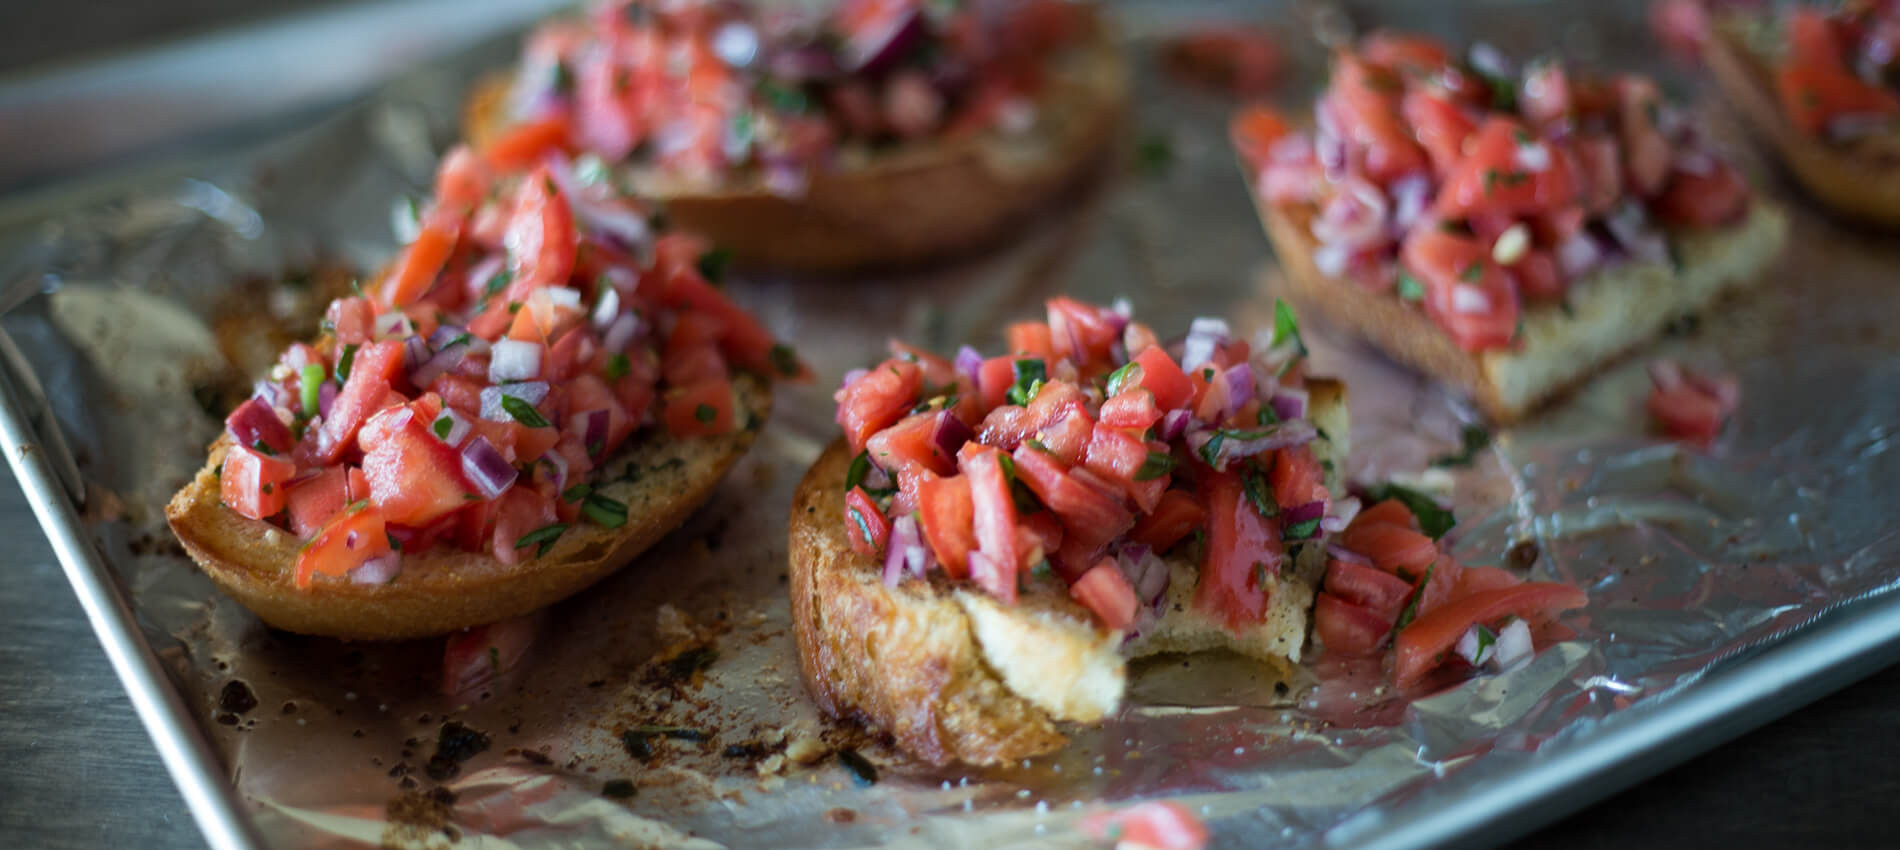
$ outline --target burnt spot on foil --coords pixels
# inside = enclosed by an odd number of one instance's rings
[[[439,782],[447,781],[459,774],[461,764],[488,749],[491,743],[490,736],[456,721],[448,721],[443,724],[439,732],[436,751],[425,767],[425,773],[432,779]]]

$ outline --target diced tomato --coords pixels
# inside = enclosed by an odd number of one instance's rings
[[[1268,107],[1260,105],[1249,105],[1235,115],[1230,124],[1230,138],[1236,150],[1255,173],[1264,167],[1276,145],[1291,132],[1290,125],[1280,113]]]
[[[1171,476],[1165,469],[1144,479],[1139,481],[1139,476],[1151,453],[1167,457],[1167,446],[1158,443],[1151,445],[1126,431],[1104,424],[1095,425],[1087,449],[1086,468],[1117,486],[1144,513],[1156,507],[1167,488]]]
[[[1316,501],[1323,502],[1331,500],[1324,483],[1324,471],[1308,444],[1277,450],[1269,478],[1277,505],[1287,508],[1293,508]]]
[[[511,565],[519,563],[525,558],[539,557],[540,550],[533,542],[526,546],[518,545],[523,537],[556,523],[558,518],[555,506],[555,500],[529,487],[516,486],[503,493],[495,502],[491,549],[494,557],[502,563]]]
[[[1504,569],[1496,567],[1466,567],[1460,572],[1453,598],[1460,598],[1477,592],[1514,587],[1523,583],[1522,579]]]
[[[484,161],[465,145],[456,145],[445,154],[437,170],[435,182],[435,201],[438,207],[458,217],[469,213],[482,204],[486,198],[493,181],[493,176]]]
[[[1088,609],[1111,631],[1124,631],[1133,625],[1138,605],[1135,591],[1112,558],[1105,558],[1070,585],[1069,592],[1071,597]]]
[[[1139,386],[1126,390],[1106,400],[1101,409],[1101,422],[1112,427],[1146,431],[1162,418],[1163,412],[1157,404],[1152,393]]]
[[[1419,527],[1414,514],[1404,503],[1396,499],[1387,499],[1361,510],[1353,520],[1350,527],[1367,527],[1379,524],[1392,524],[1416,531]]]
[[[1342,599],[1329,592],[1321,592],[1315,599],[1313,618],[1315,634],[1328,653],[1351,657],[1374,655],[1379,652],[1387,635],[1391,631],[1392,622],[1366,607]]]
[[[1413,614],[1422,615],[1436,609],[1457,596],[1464,567],[1448,554],[1442,554],[1426,568],[1428,575],[1421,575],[1414,584],[1417,594],[1417,605]]]
[[[433,221],[424,224],[413,242],[406,246],[379,293],[388,304],[399,307],[416,302],[433,287],[456,244],[457,236],[456,231]]]
[[[289,429],[279,417],[273,407],[259,398],[253,397],[237,407],[225,420],[226,430],[237,445],[255,449],[261,445],[271,456],[288,454],[294,446],[294,441]]]
[[[881,467],[901,475],[913,467],[921,467],[941,475],[953,474],[956,468],[956,459],[953,453],[947,453],[935,438],[940,411],[929,411],[908,416],[891,426],[880,430],[868,440],[866,447],[871,459]]]
[[[1579,165],[1580,199],[1584,210],[1593,216],[1607,213],[1623,196],[1625,191],[1620,150],[1614,137],[1601,133],[1586,133],[1577,137],[1571,145]]]
[[[344,467],[334,466],[289,487],[287,498],[288,517],[291,530],[300,538],[310,538],[339,511],[352,500],[348,498],[348,475]]]
[[[1073,540],[1077,546],[1093,547],[1106,544],[1133,526],[1133,515],[1114,498],[1086,483],[1078,477],[1081,471],[1066,469],[1054,456],[1025,445],[1018,448],[1013,455],[1017,477],[1051,510],[1061,518],[1065,531],[1065,540]]]
[[[336,298],[326,309],[325,320],[331,328],[338,345],[360,344],[368,341],[372,337],[375,314],[375,306],[366,298],[362,297]]]
[[[507,129],[489,141],[481,152],[482,157],[495,172],[516,173],[538,165],[546,154],[562,148],[567,142],[569,134],[569,123],[565,115],[556,115],[545,119],[517,124]]]
[[[539,288],[566,284],[573,270],[578,243],[571,210],[567,201],[544,168],[537,168],[526,176],[518,190],[506,237],[513,280],[505,290],[508,301],[525,304],[530,294]]]
[[[1120,339],[1123,322],[1112,310],[1087,304],[1066,296],[1059,296],[1048,301],[1047,310],[1053,350],[1057,358],[1067,358],[1076,361],[1079,366],[1107,357],[1113,344]]]
[[[1217,617],[1231,631],[1237,632],[1260,621],[1267,608],[1268,594],[1264,581],[1267,576],[1278,576],[1285,555],[1277,525],[1261,516],[1245,497],[1239,476],[1233,472],[1210,471],[1202,473],[1208,516],[1207,546],[1195,595],[1195,608]]]
[[[1716,395],[1689,383],[1666,384],[1656,381],[1645,403],[1649,413],[1670,437],[1706,443],[1718,436],[1732,408]]]
[[[1695,227],[1715,227],[1735,222],[1745,214],[1749,203],[1749,187],[1736,169],[1727,163],[1716,161],[1705,175],[1679,170],[1672,173],[1666,189],[1655,201],[1654,208],[1663,221]]]
[[[1472,625],[1492,623],[1508,614],[1532,620],[1555,612],[1584,607],[1589,599],[1582,589],[1571,585],[1547,582],[1528,582],[1514,587],[1476,592],[1422,614],[1399,633],[1396,639],[1397,658],[1394,681],[1401,687],[1412,685],[1434,668]]]
[[[1326,99],[1338,116],[1341,132],[1350,146],[1363,157],[1365,176],[1381,185],[1409,174],[1426,171],[1429,163],[1426,153],[1414,140],[1398,111],[1404,83],[1390,70],[1376,66],[1350,54],[1336,54],[1332,69],[1333,77]]]
[[[309,587],[317,573],[339,578],[369,560],[391,552],[384,516],[375,506],[364,506],[338,515],[311,540],[299,554],[295,569],[294,583],[300,589]]]
[[[1617,79],[1615,88],[1618,106],[1618,127],[1623,153],[1623,171],[1626,177],[1626,187],[1641,197],[1651,197],[1662,190],[1668,176],[1671,152],[1669,143],[1656,122],[1661,106],[1661,93],[1654,82],[1642,77],[1626,75]]]
[[[296,472],[296,464],[287,458],[265,455],[247,446],[233,445],[227,450],[220,474],[220,500],[226,506],[246,518],[262,520],[284,510],[287,495],[285,484]]]
[[[1493,261],[1487,246],[1475,239],[1447,232],[1441,227],[1428,224],[1414,229],[1402,246],[1401,256],[1405,266],[1425,284],[1427,312],[1462,349],[1476,351],[1507,346],[1515,337],[1519,308],[1517,292],[1504,272]]]
[[[1012,604],[1016,599],[1020,552],[1016,544],[1017,515],[1008,480],[1001,463],[1001,454],[994,448],[972,443],[964,445],[959,458],[960,469],[969,482],[974,530],[980,556],[970,556],[970,575],[981,587],[1001,601]]]
[[[732,301],[728,296],[705,281],[694,268],[688,267],[670,281],[666,299],[669,304],[710,315],[718,319],[723,329],[720,339],[720,348],[736,365],[762,375],[797,381],[809,380],[811,374],[807,366],[781,351],[772,335],[758,319]]]
[[[1356,521],[1341,535],[1341,544],[1350,550],[1371,559],[1380,569],[1390,572],[1403,569],[1415,577],[1423,574],[1424,569],[1438,557],[1438,548],[1431,538],[1419,532],[1391,523],[1364,524]]]
[[[1432,88],[1416,88],[1406,93],[1401,104],[1401,112],[1405,120],[1414,128],[1418,141],[1430,158],[1434,173],[1445,176],[1463,159],[1465,142],[1476,131],[1476,124],[1445,92]]]
[[[992,410],[1007,403],[1008,390],[1015,384],[1015,362],[1021,358],[1014,355],[1005,355],[984,360],[978,374],[979,390],[986,408]]]
[[[1156,404],[1163,412],[1180,408],[1190,400],[1194,391],[1186,374],[1171,356],[1158,345],[1137,353],[1132,361],[1139,367],[1139,374],[1131,377],[1124,387],[1135,386],[1145,388],[1152,394]]]
[[[1037,431],[1036,438],[1046,450],[1067,465],[1074,465],[1082,462],[1089,447],[1095,425],[1084,408],[1079,405],[1068,409],[1066,413]]]
[[[1050,511],[1040,511],[1026,515],[1019,515],[1018,535],[1018,547],[1022,554],[1020,563],[1033,565],[1039,560],[1053,556],[1061,547],[1065,534],[1058,518]]]
[[[1398,619],[1414,589],[1412,584],[1394,575],[1376,568],[1333,559],[1328,561],[1324,587],[1326,591],[1344,601],[1366,608],[1385,620],[1388,627]]]
[[[1792,6],[1785,12],[1784,33],[1787,45],[1787,58],[1790,63],[1818,67],[1841,68],[1846,66],[1846,51],[1832,20],[1826,11],[1816,6]]]
[[[836,420],[843,429],[848,443],[854,452],[862,451],[870,437],[878,431],[894,423],[916,404],[922,386],[922,370],[917,364],[899,359],[889,359],[871,369],[841,390],[837,397],[838,405]]]
[[[617,396],[601,377],[590,373],[582,373],[565,384],[569,394],[566,417],[562,424],[565,433],[580,442],[590,457],[601,458],[611,455],[633,432],[637,423],[621,405]],[[607,427],[604,435],[594,435],[601,440],[600,445],[589,445],[585,426],[588,412],[607,411]]]
[[[1158,552],[1165,552],[1202,526],[1206,518],[1206,511],[1193,495],[1183,490],[1167,490],[1152,510],[1142,517],[1129,532],[1129,539],[1151,547]]]
[[[1557,155],[1550,143],[1536,138],[1523,124],[1508,118],[1494,116],[1487,119],[1471,139],[1468,152],[1448,174],[1435,202],[1436,213],[1447,218],[1462,218],[1483,210],[1520,216],[1566,207],[1576,201],[1576,182],[1565,157]],[[1541,149],[1546,167],[1536,171],[1522,164],[1520,148]]]
[[[974,529],[974,511],[969,480],[961,475],[943,477],[921,476],[917,489],[917,507],[924,536],[938,560],[952,578],[963,578],[969,575],[968,555],[978,547]]]
[[[882,554],[889,536],[890,522],[861,486],[852,489],[846,496],[845,520],[848,538],[852,549],[865,558],[876,558]]]
[[[1009,352],[1014,355],[1038,358],[1051,363],[1055,358],[1050,325],[1042,322],[1018,322],[1010,325],[1006,330],[1005,336]]]
[[[683,437],[715,435],[730,433],[736,429],[733,390],[730,381],[716,380],[668,391],[663,420],[670,434]]]
[[[1080,826],[1085,833],[1094,838],[1114,840],[1133,848],[1152,848],[1156,850],[1201,850],[1209,840],[1209,831],[1183,804],[1172,801],[1146,801],[1118,811],[1093,814],[1084,819]]]
[[[1566,283],[1551,254],[1545,251],[1535,250],[1528,252],[1516,263],[1509,267],[1516,278],[1520,290],[1526,298],[1547,301],[1561,299],[1567,290]]]
[[[529,615],[492,624],[470,628],[451,635],[445,643],[442,669],[441,692],[450,697],[472,694],[520,665],[534,641],[537,617]]]
[[[379,409],[401,371],[403,363],[403,344],[395,341],[364,343],[354,354],[350,373],[343,388],[333,402],[329,416],[324,419],[317,444],[317,459],[323,466],[335,463],[349,446],[364,421]]]
[[[474,490],[462,475],[460,453],[435,438],[427,429],[426,423],[411,416],[398,427],[383,429],[385,437],[373,444],[366,444],[363,468],[370,487],[370,498],[389,522],[414,527],[426,525],[466,504]]]
[[[892,356],[899,359],[910,359],[917,363],[922,371],[924,385],[944,392],[959,380],[959,376],[954,365],[951,361],[926,350],[914,347],[895,339],[890,339],[887,344]]]
[[[1519,95],[1519,110],[1527,120],[1540,129],[1567,124],[1574,108],[1568,77],[1561,63],[1556,61],[1544,61],[1535,64],[1525,72]]]

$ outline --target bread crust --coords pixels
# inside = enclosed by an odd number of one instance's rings
[[[733,434],[679,439],[657,431],[639,435],[595,472],[596,491],[629,505],[628,523],[615,529],[577,522],[544,554],[507,566],[487,554],[438,549],[404,556],[402,573],[387,585],[367,585],[320,575],[310,588],[298,589],[293,582],[295,562],[303,541],[286,531],[240,515],[221,504],[218,471],[231,442],[225,434],[212,444],[205,467],[167,504],[166,515],[174,534],[217,586],[272,627],[292,632],[348,639],[404,639],[436,635],[529,613],[580,591],[629,562],[683,522],[708,499],[721,478],[748,449],[771,409],[770,385],[748,374],[733,379],[742,422],[751,423]]]
[[[1095,723],[1117,708],[1126,673],[1125,657],[1228,648],[1285,670],[1297,661],[1307,632],[1306,616],[1324,557],[1318,545],[1277,579],[1270,616],[1259,629],[1237,636],[1191,608],[1196,572],[1191,564],[1171,563],[1175,575],[1162,621],[1133,644],[1099,627],[1056,578],[1031,578],[1016,605],[1006,607],[946,579],[940,571],[887,588],[879,564],[852,551],[844,533],[844,483],[853,455],[840,439],[819,456],[796,490],[789,520],[791,606],[802,677],[823,712],[889,732],[902,750],[931,763],[1001,764],[1054,752],[1067,743],[1058,723]],[[1315,380],[1309,383],[1317,423],[1340,434],[1319,444],[1323,457],[1343,457],[1347,430],[1344,386],[1335,381]],[[986,656],[982,637],[999,619],[1026,633]],[[1025,679],[1042,686],[1032,692]],[[989,659],[1006,659],[1006,669]]]
[[[1462,350],[1423,310],[1386,291],[1373,291],[1346,279],[1327,276],[1315,264],[1317,241],[1311,234],[1313,206],[1269,204],[1255,195],[1256,207],[1284,272],[1289,296],[1303,312],[1320,314],[1329,322],[1371,342],[1398,361],[1466,393],[1489,420],[1504,425],[1515,423],[1653,338],[1670,319],[1704,308],[1726,292],[1765,279],[1759,272],[1778,254],[1787,229],[1785,214],[1763,197],[1753,198],[1747,218],[1728,229],[1672,234],[1683,264],[1680,272],[1663,263],[1629,264],[1598,272],[1573,284],[1574,318],[1559,305],[1526,305],[1523,347],[1474,353]]]
[[[813,173],[804,195],[789,197],[768,191],[758,175],[742,175],[718,186],[686,185],[655,174],[630,173],[639,193],[662,200],[673,223],[706,236],[747,265],[821,272],[865,271],[940,260],[1002,238],[1056,196],[1083,183],[1106,164],[1127,106],[1128,71],[1106,24],[1097,17],[1087,41],[1052,58],[1048,85],[1038,101],[1036,128],[1017,137],[991,130],[965,138],[902,145],[893,152],[872,154],[867,161]],[[465,111],[465,134],[477,148],[505,121],[507,77],[490,77],[477,85]]]
[[[1813,138],[1788,121],[1775,94],[1770,69],[1748,45],[1741,28],[1744,19],[1732,16],[1718,19],[1703,47],[1703,56],[1726,100],[1758,137],[1762,138],[1810,195],[1841,215],[1885,228],[1900,229],[1900,135],[1890,134],[1851,145],[1835,145]]]

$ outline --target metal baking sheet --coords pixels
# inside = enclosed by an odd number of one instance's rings
[[[1882,483],[1900,472],[1891,437],[1900,404],[1892,333],[1879,324],[1900,250],[1815,215],[1742,145],[1728,116],[1646,44],[1640,4],[1464,3],[1453,7],[1116,3],[1139,74],[1130,148],[1169,149],[1171,164],[1121,167],[1101,188],[1065,199],[1010,243],[963,263],[898,277],[843,281],[743,278],[730,286],[819,370],[817,387],[787,389],[758,446],[694,520],[625,571],[543,616],[530,662],[485,693],[452,700],[435,692],[438,643],[350,644],[271,633],[213,590],[169,541],[160,510],[219,426],[200,404],[225,386],[244,387],[277,315],[310,306],[310,293],[269,283],[327,260],[369,267],[390,251],[389,210],[405,193],[422,192],[469,80],[512,53],[505,39],[406,74],[363,100],[261,141],[0,208],[0,303],[25,365],[4,371],[6,455],[205,834],[214,846],[729,846],[1083,846],[1074,820],[1101,803],[1168,795],[1200,808],[1222,847],[1495,844],[1799,705],[1900,655],[1893,564],[1900,542],[1877,510]],[[1299,680],[1290,689],[1229,658],[1175,658],[1138,667],[1127,710],[1056,757],[992,771],[934,770],[908,762],[860,731],[823,722],[799,685],[783,601],[784,513],[802,469],[834,433],[828,389],[895,334],[944,349],[966,340],[994,345],[998,325],[1060,290],[1102,300],[1124,295],[1159,328],[1179,328],[1194,314],[1230,315],[1249,330],[1268,320],[1277,272],[1223,140],[1229,100],[1172,83],[1156,71],[1155,39],[1196,22],[1235,17],[1280,28],[1297,63],[1281,97],[1296,106],[1322,78],[1323,51],[1302,34],[1376,22],[1490,40],[1512,51],[1553,44],[1588,64],[1655,70],[1699,111],[1794,215],[1791,249],[1771,283],[1607,373],[1555,410],[1498,438],[1474,467],[1456,472],[1460,560],[1495,564],[1535,542],[1534,574],[1584,585],[1593,604],[1567,621],[1579,633],[1524,668],[1408,704]],[[1325,327],[1309,328],[1316,364],[1350,382],[1357,478],[1410,474],[1455,444],[1468,414],[1458,402]],[[1648,437],[1642,420],[1643,358],[1663,354],[1730,368],[1744,379],[1744,407],[1727,436],[1704,452]],[[26,375],[36,373],[77,463],[84,505],[71,500]],[[648,724],[694,728],[702,740],[653,739],[651,761],[631,756],[621,734]],[[849,748],[871,759],[881,780],[863,788],[834,754]],[[463,762],[439,752],[442,739],[477,740],[487,748]],[[631,799],[602,793],[623,777],[636,789]]]

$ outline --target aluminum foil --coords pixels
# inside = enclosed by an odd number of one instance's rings
[[[167,535],[161,510],[217,431],[218,392],[246,386],[281,338],[280,325],[321,298],[283,280],[325,261],[370,268],[391,251],[391,205],[424,190],[469,79],[508,60],[512,44],[496,44],[412,75],[314,125],[219,156],[52,197],[0,217],[0,282],[43,290],[5,318],[51,389],[93,492],[87,514],[181,688],[203,707],[198,729],[219,747],[260,831],[276,846],[933,846],[1080,846],[1076,817],[1104,803],[1166,795],[1198,808],[1224,847],[1349,845],[1411,812],[1525,776],[1620,724],[1637,724],[1694,682],[1849,600],[1893,589],[1900,541],[1879,507],[1883,483],[1899,477],[1900,365],[1891,328],[1896,245],[1829,224],[1756,159],[1727,116],[1648,46],[1638,4],[1475,3],[1357,10],[1126,2],[1118,6],[1139,75],[1128,165],[979,259],[904,276],[842,281],[741,277],[731,289],[816,367],[817,385],[786,390],[757,447],[691,522],[619,574],[541,616],[529,661],[482,692],[451,699],[438,693],[440,642],[348,643],[273,633],[211,587]],[[1365,677],[1279,681],[1233,657],[1173,657],[1137,666],[1126,710],[1057,756],[992,771],[936,770],[907,761],[870,734],[821,720],[799,683],[785,597],[785,517],[796,480],[834,433],[828,389],[895,335],[942,349],[999,343],[997,328],[1060,290],[1101,301],[1123,295],[1157,328],[1180,328],[1195,314],[1229,315],[1248,331],[1268,323],[1278,273],[1225,143],[1226,98],[1173,83],[1159,72],[1152,47],[1165,32],[1216,18],[1243,18],[1280,28],[1298,65],[1282,92],[1288,106],[1304,102],[1322,76],[1323,51],[1303,34],[1375,22],[1480,38],[1523,51],[1555,45],[1586,62],[1656,70],[1679,92],[1703,99],[1703,116],[1793,215],[1790,249],[1769,283],[1605,373],[1546,415],[1497,438],[1472,467],[1452,471],[1460,522],[1451,539],[1466,564],[1507,564],[1587,588],[1592,604],[1564,620],[1577,633],[1521,668],[1406,703]],[[1350,382],[1356,479],[1413,474],[1456,446],[1469,413],[1457,401],[1322,325],[1307,329],[1317,367]],[[1648,436],[1642,409],[1645,358],[1668,355],[1735,371],[1745,387],[1738,419],[1713,448],[1692,450]],[[846,766],[848,749],[875,765],[874,785]]]

